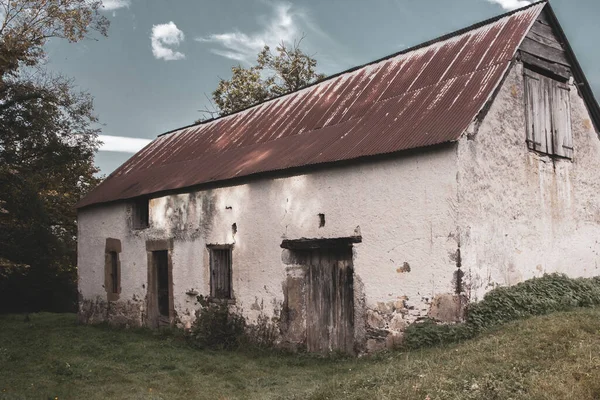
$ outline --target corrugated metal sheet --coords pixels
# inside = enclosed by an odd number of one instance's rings
[[[159,137],[129,160],[79,203],[78,207],[123,199],[281,169],[332,162],[423,147],[457,140],[473,120],[500,82],[525,35],[546,3],[543,2],[393,56],[333,77],[325,81],[223,118],[171,132]]]

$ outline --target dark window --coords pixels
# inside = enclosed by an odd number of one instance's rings
[[[120,279],[118,271],[118,256],[117,252],[112,251],[109,253],[110,259],[110,266],[111,292],[116,294],[120,292],[119,291]]]
[[[107,301],[118,301],[121,290],[121,265],[120,260],[121,244],[120,240],[112,238],[106,238],[106,241],[104,253],[104,282],[103,286],[107,295]]]
[[[232,260],[232,247],[209,247],[210,255],[210,276],[211,298],[220,299],[232,299],[231,282]]]
[[[145,198],[140,199],[136,199],[133,204],[132,211],[132,215],[133,229],[144,229],[149,227],[149,200]]]
[[[573,148],[571,124],[571,114],[569,93],[570,89],[567,84],[536,72],[525,69],[525,83],[527,130],[527,142],[530,149],[546,154],[568,158],[573,158]]]

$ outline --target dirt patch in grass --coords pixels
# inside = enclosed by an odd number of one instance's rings
[[[271,352],[213,351],[191,349],[177,333],[140,330],[119,330],[106,327],[77,325],[75,315],[34,314],[27,323],[22,315],[0,316],[0,399],[142,399],[341,399],[453,399],[600,399],[600,309],[580,309],[508,324],[462,344],[406,352],[386,353],[363,359],[323,358],[307,355],[291,355]]]

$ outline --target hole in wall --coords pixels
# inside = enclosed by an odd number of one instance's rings
[[[237,232],[237,225],[238,224],[234,223],[232,225],[232,232],[234,236]]]
[[[409,263],[408,262],[404,262],[402,266],[396,269],[398,270],[395,270],[399,273],[406,273],[411,272],[411,268]]]
[[[321,228],[325,226],[325,214],[320,213],[319,215],[318,213],[319,221],[319,228]]]

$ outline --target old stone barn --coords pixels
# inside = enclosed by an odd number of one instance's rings
[[[466,302],[479,300],[490,289],[555,271],[575,276],[600,275],[600,173],[599,107],[551,7],[544,1],[328,78],[314,85],[230,115],[165,133],[127,161],[78,204],[80,318],[87,322],[106,321],[119,324],[158,326],[169,323],[189,328],[199,307],[197,294],[229,304],[231,311],[244,316],[250,324],[265,319],[276,328],[280,345],[305,347],[310,351],[340,350],[353,353],[374,350],[398,342],[406,325],[427,316],[444,322],[460,321]]]

